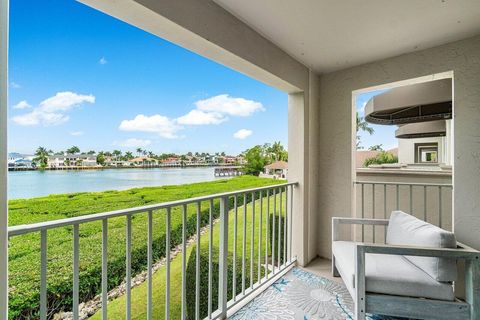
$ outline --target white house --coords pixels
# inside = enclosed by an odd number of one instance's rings
[[[57,155],[49,156],[47,166],[50,168],[75,167],[90,167],[97,166],[96,156],[92,155],[67,154],[66,154],[61,155]]]

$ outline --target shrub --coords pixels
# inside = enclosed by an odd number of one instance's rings
[[[398,163],[398,157],[392,153],[387,151],[383,151],[374,157],[367,158],[364,162],[364,166],[367,167],[373,164],[380,165],[380,164],[391,163]]]
[[[274,251],[275,257],[275,263],[278,264],[278,245],[280,239],[280,262],[282,265],[285,261],[285,243],[284,238],[285,230],[284,228],[286,220],[284,216],[278,216],[278,213],[275,217],[275,239],[273,236],[273,225],[274,217],[272,213],[269,217],[269,236],[270,240],[269,245],[269,251],[270,255],[272,254],[271,249],[272,251],[272,241],[275,241],[275,253]],[[281,223],[281,228],[279,233],[279,220]]]
[[[195,319],[196,292],[196,246],[194,246],[187,263],[186,286],[186,295],[187,319],[191,320]],[[209,258],[208,243],[206,244],[201,244],[200,248],[200,319],[205,319],[208,315],[208,288]],[[219,265],[219,248],[215,246],[212,249],[212,313],[218,308]],[[228,300],[233,299],[233,291],[232,287],[233,279],[233,256],[229,253],[227,262],[228,268],[227,275],[228,287]],[[237,259],[236,266],[236,295],[242,292],[242,263],[241,259]],[[248,288],[250,284],[250,270],[248,266],[251,264],[249,255],[245,262],[246,266],[245,283],[245,287]],[[256,266],[253,271],[253,279],[257,279],[258,271]]]

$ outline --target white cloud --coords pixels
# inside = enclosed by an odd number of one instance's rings
[[[255,112],[265,110],[262,104],[259,102],[242,98],[238,98],[232,97],[227,94],[222,94],[206,99],[197,101],[195,104],[197,108],[202,111],[211,112],[216,112],[221,114],[225,114],[235,116],[245,117],[249,116]]]
[[[182,128],[177,125],[175,120],[172,120],[167,117],[158,114],[150,116],[146,116],[142,114],[138,114],[134,119],[130,120],[123,120],[120,124],[119,129],[123,131],[133,131],[155,133],[159,135],[164,138],[174,139],[179,137],[175,134]]]
[[[75,131],[68,133],[72,136],[80,136],[84,135],[84,132],[82,131]]]
[[[234,133],[233,137],[237,139],[245,139],[250,136],[251,136],[253,132],[251,130],[245,129],[241,129]]]
[[[247,117],[258,111],[264,110],[263,105],[258,102],[241,98],[235,98],[225,94],[194,102],[196,108],[184,115],[172,119],[158,114],[150,116],[139,114],[132,120],[123,120],[120,124],[119,129],[123,131],[133,131],[155,133],[164,138],[173,139],[179,138],[177,133],[183,129],[183,126],[204,125],[216,125],[227,121],[229,116]],[[248,133],[242,132],[238,134],[245,137],[239,137],[239,139],[243,139],[251,135],[252,131],[246,130]]]
[[[21,101],[12,107],[15,109],[25,109],[32,108],[32,107],[26,100],[22,100],[24,101]]]
[[[11,83],[10,81],[10,87],[14,89],[20,89],[21,87],[21,85],[17,83],[12,81]]]
[[[194,109],[185,115],[178,118],[176,120],[179,124],[186,125],[201,125],[220,124],[228,119],[221,114],[216,112],[205,112],[200,110]]]
[[[69,116],[64,115],[59,113],[49,113],[43,112],[37,109],[29,113],[22,115],[13,117],[13,121],[20,125],[25,126],[32,126],[41,124],[45,126],[50,126],[62,124],[69,120]]]
[[[358,110],[359,113],[364,113],[365,111],[365,109],[367,102],[368,101],[364,102]]]
[[[27,126],[40,125],[49,126],[63,124],[69,120],[69,116],[65,115],[65,112],[84,103],[94,103],[96,98],[92,95],[83,95],[72,92],[58,92],[56,95],[46,99],[40,103],[38,107],[34,108],[31,112],[23,115],[13,117],[13,121],[20,125]]]
[[[99,64],[104,65],[108,63],[108,62],[105,57],[102,57],[98,62]]]
[[[72,92],[58,92],[56,95],[45,100],[40,103],[39,108],[43,110],[41,111],[48,112],[67,111],[72,108],[86,102],[91,103],[95,103],[95,97],[92,95],[83,95]]]
[[[151,144],[151,140],[143,139],[130,138],[123,141],[116,141],[112,144],[117,145],[123,147],[145,147]]]

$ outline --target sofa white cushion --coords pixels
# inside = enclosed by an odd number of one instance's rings
[[[454,234],[412,216],[401,211],[393,211],[390,217],[387,232],[386,243],[394,245],[405,245],[440,248],[456,248],[456,240]],[[446,282],[456,281],[457,277],[456,259],[409,256],[405,256],[407,259],[430,275],[434,280]]]
[[[404,257],[397,255],[375,254],[366,254],[366,264],[365,268],[366,282],[366,291],[373,293],[435,299],[453,301],[454,297],[453,287],[450,284],[436,281],[421,269],[416,266]],[[354,296],[355,280],[355,257],[356,243],[348,241],[333,241],[332,248],[335,259],[335,264],[351,295]]]

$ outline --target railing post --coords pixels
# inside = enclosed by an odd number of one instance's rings
[[[79,256],[79,225],[75,224],[73,227],[73,302],[72,311],[74,320],[79,320],[79,261],[80,263]]]
[[[101,284],[102,292],[101,290],[102,312],[102,320],[107,320],[107,314],[108,292],[108,261],[108,221],[106,217],[102,221],[102,249],[101,278]]]
[[[220,312],[220,319],[226,319],[227,315],[227,307],[228,293],[227,289],[228,281],[228,197],[221,197],[220,200],[220,248],[219,271],[219,291],[218,304]]]
[[[41,233],[41,274],[40,279],[41,277],[40,294],[40,319],[47,319],[47,230],[42,230]]]

